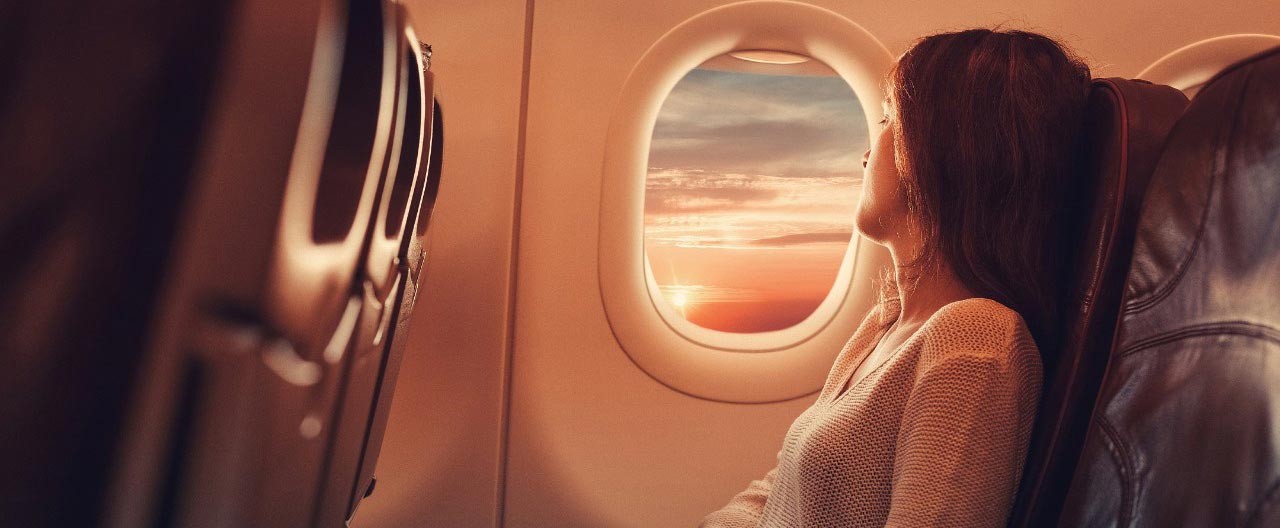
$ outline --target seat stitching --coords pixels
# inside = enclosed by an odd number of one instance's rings
[[[1280,480],[1276,480],[1268,489],[1268,490],[1263,496],[1263,500],[1252,511],[1245,519],[1243,526],[1261,526],[1261,515],[1273,505],[1280,503]]]
[[[1130,526],[1133,515],[1132,511],[1137,493],[1136,465],[1132,459],[1132,450],[1128,443],[1114,426],[1104,417],[1100,416],[1097,421],[1105,439],[1109,440],[1109,452],[1112,456],[1120,482],[1121,500],[1117,515],[1117,526]]]
[[[1118,351],[1115,358],[1120,359],[1148,349],[1172,342],[1186,339],[1216,335],[1237,335],[1261,339],[1273,342],[1280,343],[1280,330],[1268,325],[1264,325],[1243,321],[1220,321],[1187,326],[1172,331],[1160,333],[1133,343]]]

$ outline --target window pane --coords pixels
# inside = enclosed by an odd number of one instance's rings
[[[645,202],[645,251],[663,298],[691,322],[710,329],[735,332],[759,332],[787,328],[807,318],[830,291],[853,233],[853,218],[861,187],[861,157],[867,146],[867,122],[856,96],[843,79],[813,58],[798,64],[765,64],[724,55],[711,60],[686,74],[663,103],[654,130],[650,152]]]

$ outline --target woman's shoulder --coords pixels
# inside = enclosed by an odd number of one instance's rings
[[[959,355],[983,357],[1000,362],[1006,362],[1030,356],[1038,360],[1038,351],[1024,320],[1017,312],[994,300],[985,298],[969,298],[947,304],[934,313],[919,330],[922,334],[924,347],[934,359]]]

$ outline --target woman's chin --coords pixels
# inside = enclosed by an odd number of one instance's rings
[[[880,245],[885,245],[891,230],[874,216],[863,215],[860,208],[855,219],[855,227],[860,234],[870,241]]]

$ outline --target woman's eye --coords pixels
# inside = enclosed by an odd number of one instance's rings
[[[877,124],[882,125],[887,125],[888,121],[888,117],[885,117]]]

